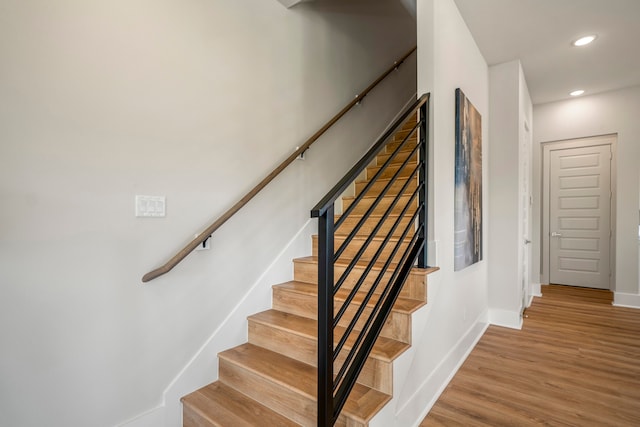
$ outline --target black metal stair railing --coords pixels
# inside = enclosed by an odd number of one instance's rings
[[[318,247],[318,426],[332,426],[336,421],[370,353],[413,266],[427,268],[427,190],[429,94],[425,94],[406,110],[365,155],[311,211],[311,216],[319,218]],[[339,218],[335,218],[335,202],[382,151],[396,133],[417,111],[418,119],[403,139]],[[345,226],[347,219],[356,217],[361,216],[350,232],[343,231],[344,242],[336,246],[336,232]],[[354,240],[367,221],[378,219],[360,246],[354,246]],[[364,203],[365,198],[372,199],[375,188],[383,187],[367,209]],[[343,272],[336,278],[336,262],[342,262]],[[341,336],[334,336],[337,326],[345,326]],[[345,302],[339,303],[335,299],[340,290]],[[400,152],[408,156],[401,162]],[[347,248],[356,254],[347,256]],[[386,208],[380,203],[384,200],[389,204]],[[375,241],[380,245],[377,249],[371,243]],[[415,190],[411,191],[412,183],[416,183]],[[345,290],[347,281],[352,288]],[[417,134],[417,145],[412,137]]]

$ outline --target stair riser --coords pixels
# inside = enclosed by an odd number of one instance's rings
[[[340,258],[350,260],[356,255],[364,243],[365,240],[355,239],[351,241],[343,252]],[[369,244],[360,258],[363,261],[367,261],[371,260],[383,242],[373,239]],[[385,262],[391,254],[398,243],[397,241],[389,241],[384,247],[381,254],[378,258],[378,262]],[[400,261],[403,254],[407,249],[409,241],[405,240],[404,242],[400,243],[400,247],[396,253],[393,260],[395,262]],[[312,251],[313,256],[317,256],[318,244],[317,236],[313,236]],[[335,248],[337,249],[341,246],[345,238],[335,238]]]
[[[375,212],[382,214],[392,205],[394,205],[392,212],[396,213],[400,213],[407,204],[411,202],[413,206],[417,206],[418,197],[414,197],[412,202],[412,198],[409,194],[398,196],[385,194],[376,205]],[[354,207],[354,213],[364,214],[371,206],[373,206],[377,199],[372,197],[363,197]],[[346,211],[353,203],[356,199],[346,198],[343,201],[343,211]],[[415,212],[415,209],[409,208],[408,212]],[[398,201],[394,201],[397,197]]]
[[[279,288],[274,288],[273,293],[273,308],[277,310],[313,319],[317,319],[317,296],[303,294]],[[410,343],[411,335],[411,321],[410,314],[400,313],[392,309],[392,311],[382,329],[381,336],[391,338],[406,343]],[[341,319],[338,326],[347,327],[357,308],[352,304]],[[360,330],[367,318],[371,312],[371,308],[366,308],[357,323],[355,329]],[[335,312],[337,312],[342,302],[336,302]]]
[[[406,178],[397,178],[392,184],[386,194],[393,195],[398,194],[401,189],[406,182]],[[389,181],[376,181],[372,186],[367,192],[367,194],[372,196],[377,195],[385,188]],[[417,177],[410,182],[405,190],[406,193],[412,194],[416,190],[418,181]],[[355,182],[356,194],[360,194],[364,189],[368,183],[368,181],[364,181],[360,182]]]
[[[426,283],[424,274],[414,273],[409,275],[408,279],[400,293],[400,297],[410,298],[426,302],[427,298],[426,287]],[[298,262],[294,260],[294,278],[298,281],[317,284],[318,276],[317,263]],[[343,284],[343,289],[352,289],[355,284],[363,272],[363,268],[359,267],[355,267]],[[378,271],[371,271],[367,276],[361,287],[361,291],[368,291],[378,275]],[[334,271],[335,277],[340,277],[346,268],[337,265]],[[389,271],[384,274],[381,283],[387,283],[393,273]]]
[[[403,138],[395,138],[385,145],[384,153],[388,154],[393,152],[397,150],[399,146],[403,144]],[[407,142],[403,145],[400,151],[411,151],[419,142],[417,136],[413,135],[413,136],[409,138]]]
[[[183,420],[182,427],[223,427],[218,424],[211,422],[189,407],[183,405]]]
[[[355,207],[351,213],[351,215],[364,216],[368,210],[370,208],[361,202]],[[400,216],[402,212],[406,206],[406,204],[398,203],[390,210],[389,215]],[[405,213],[406,216],[411,217],[415,212],[417,208],[418,204],[417,198],[414,198],[410,205]],[[371,215],[382,216],[387,212],[387,208],[381,206],[382,202],[376,206],[371,213]]]
[[[249,320],[249,342],[298,360],[313,366],[317,366],[317,340],[256,322]],[[392,364],[388,362],[379,360],[369,357],[363,369],[358,378],[358,383],[388,394],[392,394]],[[346,356],[340,355],[335,366],[336,372],[343,363]]]
[[[392,178],[398,170],[400,165],[389,165],[376,179],[383,179]],[[408,177],[412,174],[416,167],[416,162],[412,163],[409,163],[404,166],[398,175],[398,178],[404,178]],[[366,167],[366,179],[371,181],[381,167],[376,166],[374,167]]]
[[[303,362],[313,366],[317,366],[317,339],[306,336],[303,336],[281,329],[253,321],[249,318],[248,329],[249,342],[267,349],[284,355]]]
[[[340,238],[346,236],[355,228],[362,218],[362,215],[348,216],[336,231],[336,238]],[[366,237],[370,235],[381,220],[381,217],[368,217],[358,231],[357,235]],[[383,222],[377,232],[375,237],[385,237],[393,227],[399,216],[393,216],[389,215]],[[411,216],[403,216],[396,228],[394,230],[392,236],[396,238],[400,237],[411,221]],[[411,237],[413,234],[413,229],[416,227],[411,227],[406,236]]]
[[[287,387],[272,381],[268,378],[247,370],[240,366],[220,358],[219,369],[219,380],[286,417],[303,426],[313,427],[317,426],[317,404],[315,399],[310,396],[302,395]],[[335,425],[359,427],[367,427],[353,419],[346,419],[342,414]]]
[[[224,359],[220,358],[219,367],[219,380],[276,412],[302,425],[311,427],[316,425],[316,403],[311,397],[300,395],[295,391],[272,381],[258,374],[245,369]]]
[[[410,139],[411,138],[416,138],[418,133],[418,129],[412,132],[412,130],[415,125],[415,123],[412,124],[406,128],[399,131],[393,136],[393,140],[394,142],[398,141],[402,141],[405,138],[411,133]]]
[[[411,152],[410,150],[402,150],[391,160],[391,164],[396,164],[401,163],[410,156]],[[381,166],[390,158],[392,153],[381,153],[376,158],[376,165]],[[414,158],[412,159],[414,163],[417,162],[417,154],[413,153]]]

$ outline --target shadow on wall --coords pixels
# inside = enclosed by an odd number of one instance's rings
[[[301,4],[291,11],[301,14],[301,36],[299,48],[307,54],[299,56],[306,60],[301,66],[301,76],[300,87],[306,98],[313,99],[321,99],[327,96],[331,99],[343,99],[344,104],[349,103],[359,91],[353,92],[354,86],[363,89],[362,82],[369,82],[378,76],[381,71],[389,66],[388,58],[397,58],[416,44],[416,31],[415,20],[398,0],[320,0]],[[330,109],[325,112],[321,111],[302,111],[302,123],[317,127],[325,122],[334,112]],[[315,72],[319,67],[318,60],[329,64],[330,74],[318,76]],[[388,28],[402,28],[402,33],[398,32],[390,37]],[[337,42],[347,49],[334,49]]]

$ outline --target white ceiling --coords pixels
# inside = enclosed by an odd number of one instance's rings
[[[489,65],[520,59],[522,64],[533,103],[538,104],[570,98],[569,92],[576,89],[584,89],[587,95],[631,86],[640,85],[640,0],[454,0]],[[571,46],[571,42],[581,36],[596,33],[599,38],[589,46],[578,48]]]

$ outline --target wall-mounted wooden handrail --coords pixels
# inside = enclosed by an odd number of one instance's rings
[[[171,270],[196,248],[204,242],[221,226],[245,205],[301,154],[305,152],[313,143],[352,108],[361,101],[375,87],[390,74],[400,66],[410,55],[416,51],[417,47],[415,46],[400,58],[394,62],[392,66],[382,74],[333,117],[303,144],[250,191],[207,228],[162,266],[151,271],[143,276],[142,282],[147,282],[167,273]]]

